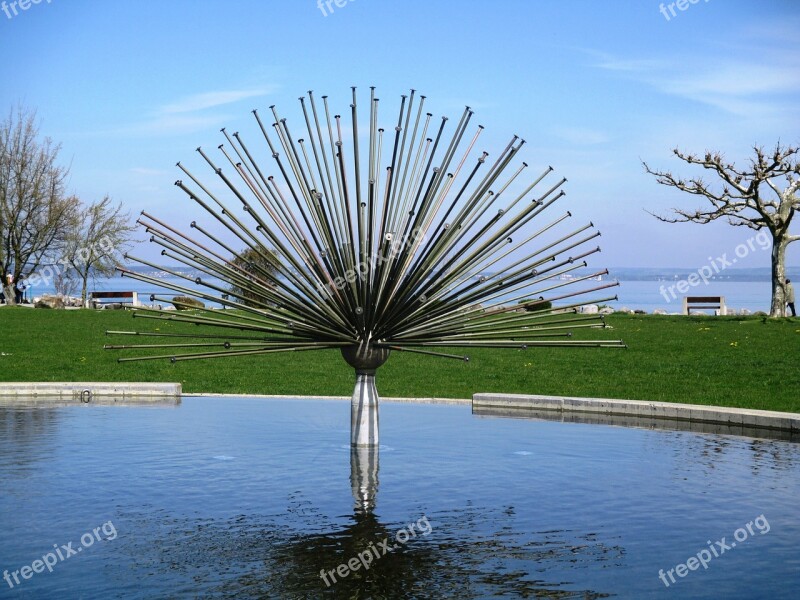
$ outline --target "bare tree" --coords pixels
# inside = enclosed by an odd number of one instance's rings
[[[81,299],[84,306],[88,305],[87,292],[89,279],[101,276],[107,277],[113,275],[117,262],[116,257],[131,245],[133,233],[136,229],[128,212],[123,212],[121,203],[115,206],[107,195],[101,200],[80,208],[68,235],[64,255],[65,261],[76,275],[81,284]]]
[[[724,217],[731,225],[747,227],[754,230],[767,229],[772,237],[771,267],[772,293],[770,316],[777,317],[785,315],[785,259],[787,246],[800,238],[790,233],[790,226],[795,213],[800,207],[800,165],[797,146],[787,147],[777,143],[774,152],[766,153],[762,147],[754,146],[755,157],[750,158],[748,168],[738,168],[733,164],[727,163],[720,152],[708,153],[701,157],[681,152],[677,148],[672,151],[681,160],[691,165],[698,165],[709,171],[720,180],[713,188],[700,177],[685,179],[674,176],[671,172],[654,170],[643,162],[646,172],[656,177],[658,183],[676,188],[681,191],[706,198],[711,206],[706,209],[699,208],[693,211],[672,209],[676,216],[654,216],[663,222],[691,222],[705,224]]]
[[[56,254],[63,245],[69,224],[73,222],[79,202],[77,198],[65,195],[65,185],[68,169],[57,164],[60,147],[48,138],[40,139],[35,112],[20,107],[10,112],[8,118],[0,124],[0,268],[18,281],[23,272],[30,273],[36,270],[49,255]]]
[[[78,287],[78,282],[76,274],[72,269],[58,270],[54,276],[53,283],[56,294],[68,297],[73,296]]]

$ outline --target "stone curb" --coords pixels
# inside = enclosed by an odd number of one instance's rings
[[[128,382],[118,383],[96,382],[7,382],[0,384],[0,398],[29,399],[39,399],[52,398],[61,400],[68,399],[86,402],[87,396],[90,400],[99,399],[115,399],[145,401],[145,400],[162,401],[166,398],[180,398],[182,390],[181,383],[150,383]]]
[[[746,428],[779,430],[800,433],[800,414],[782,412],[672,403],[594,398],[587,398],[491,393],[479,393],[473,395],[473,408],[522,409],[571,413],[583,413],[637,417],[644,419],[658,419],[712,424]]]

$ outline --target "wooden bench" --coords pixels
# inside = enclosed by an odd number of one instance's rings
[[[714,310],[716,315],[726,315],[727,311],[725,303],[725,298],[721,296],[687,296],[683,298],[683,315],[689,315],[692,310]]]
[[[109,291],[99,292],[95,291],[90,293],[90,305],[95,308],[107,302],[117,302],[126,304],[130,304],[133,306],[139,306],[138,293],[134,291]]]

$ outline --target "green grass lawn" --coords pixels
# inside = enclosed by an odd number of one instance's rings
[[[583,336],[622,339],[630,346],[627,350],[550,348],[523,350],[470,349],[470,363],[406,353],[395,353],[377,375],[379,391],[384,396],[469,398],[475,392],[532,393],[667,401],[800,412],[800,319],[769,320],[756,317],[693,317],[612,315],[607,320],[612,329],[582,331]],[[185,392],[277,394],[294,395],[350,395],[355,375],[336,351],[293,353],[172,363],[168,360],[118,364],[116,358],[127,354],[101,349],[104,343],[137,343],[130,338],[105,338],[105,330],[179,331],[187,325],[132,318],[131,312],[80,310],[66,311],[0,307],[0,381],[181,381]]]

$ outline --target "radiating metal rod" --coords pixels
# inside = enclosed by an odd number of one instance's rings
[[[195,333],[149,332],[106,330],[105,335],[115,335],[145,337],[191,338],[196,339],[215,339],[265,342],[275,342],[290,343],[297,340],[289,337],[282,338],[268,335],[258,336],[244,336],[212,334],[205,332]],[[301,345],[309,342],[299,342]]]
[[[450,358],[465,362],[469,362],[469,357],[464,355],[459,355],[436,352],[401,346],[394,345],[376,344],[376,347],[381,347],[400,352],[406,352],[446,358]]]
[[[289,347],[280,349],[265,349],[230,351],[224,351],[209,353],[198,353],[194,354],[170,355],[118,358],[118,362],[128,362],[154,360],[168,358],[172,362],[176,362],[188,360],[196,360],[203,359],[268,354],[284,352],[297,352],[313,350],[328,349],[329,347]]]

